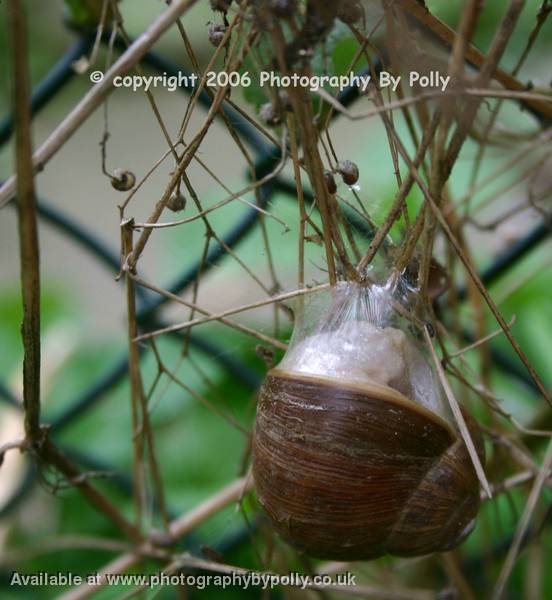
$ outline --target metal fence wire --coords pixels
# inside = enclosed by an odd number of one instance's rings
[[[228,249],[235,249],[260,225],[259,211],[249,207],[227,230],[220,242],[211,239],[206,259],[198,254],[194,265],[179,274],[166,288],[173,294],[181,294],[190,288],[198,277],[204,277],[212,268],[228,257]],[[125,353],[89,387],[80,391],[64,410],[57,414],[45,415],[43,421],[50,424],[50,434],[54,439],[62,430],[72,427],[88,411],[98,410],[110,391],[128,375],[128,357]],[[119,250],[105,245],[87,225],[70,217],[44,199],[39,199],[37,208],[41,221],[56,229],[58,233],[82,247],[111,273],[119,271],[120,266]],[[95,38],[91,33],[79,32],[75,41],[32,92],[31,109],[33,117],[57,99],[60,93],[75,76],[74,62],[91,51]],[[281,157],[240,113],[227,103],[223,103],[218,119],[226,118],[255,157],[255,180],[259,180],[274,170]],[[550,237],[550,223],[543,221],[511,246],[479,275],[485,285],[490,285]],[[194,332],[189,337],[189,344],[221,366],[238,381],[254,392],[260,384],[260,375],[245,363],[223,351],[217,344]],[[112,472],[110,482],[126,495],[132,495],[132,477],[97,459],[87,450],[61,446],[61,450],[83,468]],[[152,331],[165,325],[159,311],[169,300],[164,296],[154,296],[137,286],[139,297],[137,320],[142,332]],[[18,487],[0,509],[0,519],[8,519],[30,495],[39,481],[38,470],[32,460],[27,460],[27,469]],[[491,348],[494,365],[510,377],[536,392],[535,384],[521,366],[496,348]],[[279,175],[259,187],[260,206],[269,210],[275,193],[296,196],[296,184]],[[156,52],[148,51],[139,63],[144,67],[169,76],[190,73]],[[223,551],[249,542],[249,530],[245,526],[225,538],[217,549]],[[353,228],[368,241],[374,233],[363,219],[358,218],[355,212],[344,208]],[[13,116],[7,115],[0,123],[0,146],[10,142],[13,132]],[[358,87],[354,86],[342,91],[337,100],[345,107],[352,106],[359,97]],[[22,405],[5,384],[0,381],[0,399],[5,403],[22,411]],[[197,551],[202,541],[193,533],[180,542],[181,547]],[[212,104],[212,97],[204,91],[199,96],[199,103],[208,110]],[[467,567],[475,577],[479,559],[475,556]],[[181,86],[178,90],[185,95],[192,95],[197,88]],[[510,538],[497,541],[496,546],[503,548],[510,542]],[[118,38],[115,44],[123,51],[128,45]],[[462,300],[466,297],[465,289],[459,288],[456,295]],[[465,341],[473,340],[473,332],[465,331]],[[305,190],[306,200],[312,200],[312,192]],[[104,36],[101,43],[108,44],[109,38]],[[332,118],[339,119],[341,113],[335,112]],[[176,516],[177,510],[168,508],[171,514]],[[245,177],[252,179],[249,170]]]

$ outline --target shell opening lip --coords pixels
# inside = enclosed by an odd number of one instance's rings
[[[451,434],[452,438],[457,438],[458,436],[451,425],[446,420],[436,413],[429,409],[413,401],[400,392],[391,387],[373,381],[351,380],[339,379],[334,377],[321,375],[312,375],[290,370],[285,370],[275,367],[269,371],[267,375],[276,377],[289,379],[291,378],[307,382],[314,382],[322,380],[326,385],[336,387],[345,387],[354,391],[361,392],[366,392],[368,385],[372,391],[376,391],[380,398],[393,403],[401,407],[417,411],[425,417],[436,422]]]

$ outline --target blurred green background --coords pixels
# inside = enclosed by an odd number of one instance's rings
[[[85,389],[102,377],[126,352],[124,294],[115,272],[99,264],[96,258],[46,224],[40,226],[43,289],[43,413],[45,423],[63,412]],[[154,394],[152,415],[169,507],[179,515],[239,475],[247,443],[242,434],[180,388],[166,383]],[[36,556],[27,551],[60,535],[115,537],[117,532],[72,489],[60,489],[54,497],[44,485],[37,485],[16,510],[0,521],[0,594],[2,598],[54,598],[59,590],[10,588],[6,581],[19,551],[18,571],[55,571],[93,572],[113,556],[97,550],[57,551]],[[103,124],[102,110],[97,110],[36,180],[39,196],[94,232],[117,256],[119,240],[118,194],[100,172],[100,142]],[[513,332],[548,387],[552,385],[550,358],[552,354],[551,244],[548,240],[507,273],[491,290],[506,318],[517,317]],[[125,379],[104,395],[99,403],[55,436],[67,451],[85,455],[127,477],[131,470],[129,386]],[[164,141],[144,95],[121,88],[109,98],[108,168],[128,168],[141,177],[164,151]],[[359,195],[373,217],[379,221],[397,190],[384,130],[379,122],[353,123],[338,118],[331,131],[338,155],[357,161],[361,174]],[[22,352],[19,330],[21,319],[15,210],[7,206],[0,215],[0,381],[20,397]],[[220,409],[227,410],[248,428],[255,413],[255,392],[226,370],[216,358],[191,347],[191,358],[215,386],[211,387],[186,360],[177,375]],[[62,0],[27,2],[31,80],[36,85],[71,44],[76,34],[66,25]],[[145,277],[163,286],[198,260],[203,246],[204,228],[198,224],[156,232],[139,267]],[[213,312],[262,298],[267,294],[228,256],[209,271],[199,287],[199,302]],[[293,289],[297,280],[297,201],[277,193],[272,200],[272,211],[290,227],[287,234],[276,220],[266,220],[276,271],[283,289]],[[525,494],[515,492],[484,506],[477,530],[463,549],[466,560],[489,553],[497,541],[510,535],[519,520]],[[528,208],[492,231],[465,228],[479,267],[485,267],[541,219],[539,212]],[[233,191],[246,185],[246,164],[226,130],[217,123],[201,146],[201,156]],[[262,378],[267,366],[255,351],[256,341],[216,323],[197,329],[223,355],[241,362],[253,377]],[[489,376],[504,408],[526,424],[544,408],[531,391],[494,368]],[[34,119],[34,145],[39,145],[90,86],[87,74],[78,76]],[[198,553],[200,543],[215,548],[243,532],[243,518],[231,507],[209,520],[190,536],[187,547]],[[551,81],[552,19],[546,25],[519,78],[546,88]],[[206,36],[206,22],[218,19],[204,0],[182,20],[203,67],[213,53]],[[128,31],[135,36],[166,8],[162,1],[124,0],[119,4]],[[259,227],[238,246],[237,255],[270,287],[266,250]],[[130,213],[138,220],[145,219],[167,180],[169,166],[162,166],[146,183],[131,205]],[[10,452],[0,472],[0,506],[13,494],[26,474],[27,458]],[[540,1],[528,2],[501,66],[511,70],[523,49]],[[187,103],[185,95],[157,89],[154,95],[170,132],[177,128]],[[9,112],[9,75],[5,7],[0,5],[0,114]],[[487,48],[503,9],[503,2],[487,2],[474,41],[483,50]],[[206,207],[227,195],[195,164],[187,172]],[[476,145],[469,141],[452,175],[451,190],[459,197],[465,193]],[[154,48],[185,68],[191,68],[176,30],[170,30]],[[0,444],[22,435],[19,411],[0,403]],[[226,563],[259,568],[254,548],[247,536],[223,557]],[[501,113],[504,126],[518,132],[536,131],[535,121],[511,104]],[[220,236],[244,213],[244,206],[234,203],[209,215]],[[458,0],[446,2],[427,1],[428,7],[454,28],[464,2]],[[516,153],[516,141],[488,150],[483,177]],[[273,335],[272,310],[266,309],[240,315],[237,320]],[[509,598],[523,598],[530,552],[519,561],[509,586]],[[191,597],[260,598],[260,591],[206,589],[192,592]],[[324,279],[322,255],[318,246],[310,245],[307,260],[309,281]],[[97,483],[129,514],[133,501],[106,476]],[[337,69],[347,64],[356,46],[344,37],[336,43],[332,57]],[[159,350],[168,366],[177,366],[182,344],[162,337]],[[13,170],[13,149],[9,143],[0,150],[0,179],[5,179]],[[526,193],[526,182],[510,189],[499,202],[501,208],[515,206]],[[522,172],[520,163],[473,200],[475,204]],[[497,574],[500,562],[489,560],[475,576],[488,584]],[[146,388],[155,376],[155,358],[146,350],[142,364]],[[162,312],[168,321],[182,321],[188,316],[183,307],[169,307]],[[391,568],[392,559],[383,559],[365,567],[367,578],[377,578],[377,568]],[[541,537],[543,557],[550,557],[552,538],[548,527]],[[232,98],[255,116],[256,110],[237,89]],[[502,335],[492,345],[517,360]],[[97,598],[119,597],[124,590],[104,589]],[[552,598],[552,575],[546,571],[545,595]],[[276,334],[285,341],[292,326],[285,322]],[[378,16],[373,3],[367,3],[368,24]],[[510,295],[510,287],[534,272],[529,281]],[[482,222],[496,216],[495,207],[481,212]],[[107,57],[102,49],[95,64],[102,69]],[[157,597],[172,598],[175,591],[166,589]],[[203,112],[199,111],[192,122],[199,126]],[[351,191],[340,187],[340,194],[350,198]],[[459,316],[471,325],[468,311]],[[489,316],[489,332],[497,327]]]

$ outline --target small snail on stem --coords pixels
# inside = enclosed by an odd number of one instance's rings
[[[279,534],[294,547],[315,557],[338,560],[365,560],[388,554],[411,556],[451,550],[472,531],[479,504],[479,482],[465,444],[456,427],[436,377],[414,341],[395,325],[390,286],[361,287],[357,284],[339,284],[330,291],[311,295],[296,314],[296,323],[290,346],[280,365],[270,370],[260,392],[253,442],[253,470],[258,497]],[[478,454],[483,461],[484,449],[481,434],[473,418],[463,413]]]

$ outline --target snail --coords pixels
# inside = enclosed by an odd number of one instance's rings
[[[271,126],[275,126],[280,125],[282,121],[282,117],[281,113],[275,105],[270,102],[268,102],[260,106],[259,115],[261,119],[266,125]]]
[[[208,25],[208,40],[213,46],[218,47],[224,38],[227,29],[226,25],[219,24],[210,22]]]
[[[211,9],[214,11],[222,12],[226,13],[229,9],[231,4],[232,4],[232,0],[210,0]]]
[[[134,174],[130,171],[119,168],[116,168],[113,173],[110,177],[112,187],[119,191],[127,191],[131,190],[134,186],[136,182],[136,178]]]
[[[335,194],[337,190],[337,186],[335,180],[335,179],[331,171],[325,171],[324,174],[324,178],[328,192],[331,194]]]
[[[291,111],[291,102],[288,93],[284,90],[279,90],[274,102],[268,102],[261,105],[259,111],[259,116],[264,123],[269,126],[276,126],[281,124],[284,117],[283,113]]]
[[[339,162],[337,166],[337,170],[340,174],[344,182],[348,185],[352,185],[356,184],[359,178],[359,170],[357,165],[353,162],[349,160],[344,160]]]
[[[310,325],[303,312],[298,314],[290,346],[282,361],[268,373],[260,391],[253,440],[253,472],[258,498],[279,534],[295,548],[314,557],[346,561],[372,559],[386,554],[412,556],[446,551],[458,545],[472,531],[479,504],[479,482],[466,447],[456,427],[435,375],[414,341],[391,320],[393,299],[385,285],[363,288],[356,284],[341,284],[332,289],[329,305],[315,304]],[[482,437],[475,420],[464,411],[465,420],[480,458],[485,457]]]
[[[344,24],[352,25],[354,24],[364,17],[364,10],[361,3],[357,0],[342,0],[337,9],[337,18],[341,20]]]
[[[268,6],[270,10],[275,16],[285,18],[289,18],[293,17],[297,9],[297,0],[269,0]]]

